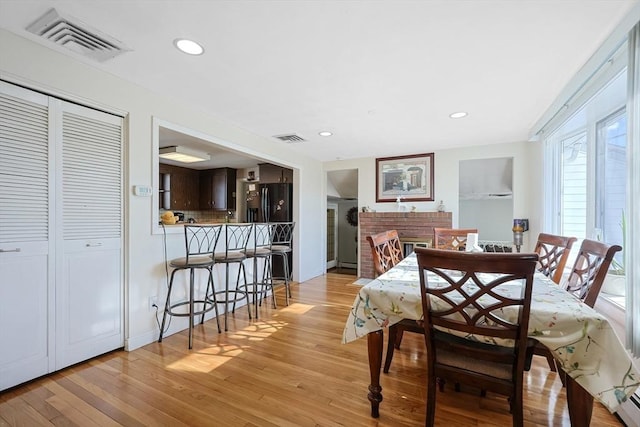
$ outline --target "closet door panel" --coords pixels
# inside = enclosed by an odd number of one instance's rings
[[[61,101],[61,115],[60,137],[62,148],[59,158],[62,201],[58,213],[62,226],[59,230],[56,292],[57,300],[56,321],[56,368],[60,369],[86,359],[123,346],[122,229],[122,118]]]
[[[20,243],[10,244],[0,244],[0,250],[14,250],[19,247],[21,252],[0,252],[0,344],[0,390],[14,386],[49,372],[48,323],[48,294],[47,243]]]
[[[48,97],[4,82],[0,82],[0,165],[0,391],[49,372],[52,362],[52,356],[49,323],[52,317],[53,296],[50,290],[53,282],[52,265],[49,255],[52,248],[50,238],[50,202],[52,189],[50,185],[50,128]]]

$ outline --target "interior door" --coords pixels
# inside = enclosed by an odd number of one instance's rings
[[[0,81],[0,198],[0,391],[33,378],[48,373],[53,360],[48,327],[52,310],[53,298],[49,291],[53,281],[50,275],[51,268],[50,224],[49,213],[51,197],[49,159],[50,155],[49,142],[48,97]]]
[[[326,270],[337,267],[338,249],[338,208],[337,204],[327,203],[327,265]]]
[[[56,368],[59,369],[123,346],[122,210],[122,118],[73,104],[58,101],[61,112],[58,138],[63,144],[58,157],[61,200],[57,208],[57,218],[63,219],[57,237],[56,282]]]

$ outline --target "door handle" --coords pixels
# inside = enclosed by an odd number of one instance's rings
[[[85,247],[101,247],[102,245],[103,244],[99,242],[97,243],[86,243]]]
[[[0,249],[0,253],[18,252],[21,252],[21,248],[17,248],[13,249]]]

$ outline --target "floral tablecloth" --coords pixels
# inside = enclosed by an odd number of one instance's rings
[[[613,412],[640,384],[640,373],[606,318],[565,291],[545,276],[536,273],[534,283],[529,323],[529,336],[534,338],[550,349],[565,371],[580,385]],[[422,309],[417,261],[415,254],[411,254],[395,267],[361,288],[350,311],[343,334],[343,343],[347,343],[400,321],[405,318],[418,319],[422,317]]]

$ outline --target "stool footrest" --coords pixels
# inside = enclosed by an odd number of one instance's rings
[[[247,299],[247,292],[240,290],[229,290],[227,291],[216,291],[215,294],[216,296],[215,301],[219,304],[242,301],[242,300]],[[218,295],[226,296],[226,294],[233,294],[235,298],[223,299],[219,299]],[[208,299],[208,301],[213,302],[213,299]]]
[[[191,301],[184,301],[173,304],[169,306],[166,313],[172,316],[182,317],[186,317],[200,315],[207,313],[215,308],[213,300],[206,298],[208,299],[202,300],[193,300],[194,307],[197,303],[203,305],[203,308],[201,310],[197,310],[192,313],[184,312],[186,313],[172,311],[177,308],[182,306],[189,305]]]

